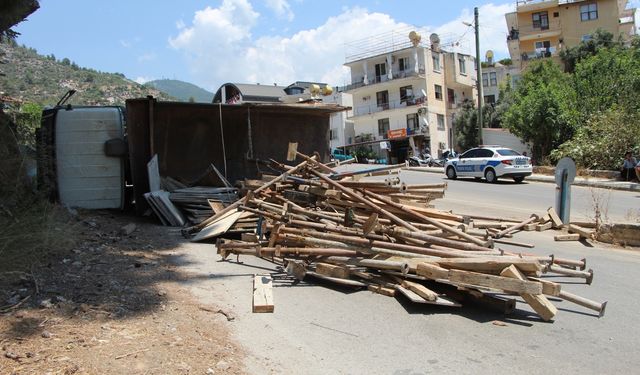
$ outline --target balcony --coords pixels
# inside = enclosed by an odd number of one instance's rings
[[[561,24],[559,19],[551,19],[548,23],[544,24],[532,24],[534,23],[519,24],[517,29],[512,29],[507,37],[507,41],[517,40],[524,41],[542,38],[546,38],[561,35]]]
[[[521,57],[522,61],[525,61],[539,59],[559,56],[559,51],[557,47],[553,46],[548,48],[539,48],[534,51],[521,53]]]
[[[367,84],[364,83],[364,77],[362,76],[355,78],[352,83],[345,86],[338,87],[338,92],[345,92],[355,90],[365,86],[369,86],[381,83],[388,82],[392,80],[408,78],[413,77],[417,77],[425,74],[425,70],[424,66],[419,66],[417,74],[412,68],[402,71],[393,71],[393,78],[389,79],[387,75],[376,76],[373,74],[369,75],[369,83]]]
[[[353,117],[373,114],[382,111],[408,107],[420,105],[425,103],[427,99],[423,96],[413,98],[409,98],[405,100],[391,101],[387,103],[380,103],[380,105],[373,103],[369,105],[364,105],[358,106],[353,109]]]

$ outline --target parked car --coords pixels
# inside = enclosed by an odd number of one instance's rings
[[[531,159],[513,150],[500,146],[491,146],[482,146],[468,150],[457,158],[449,159],[446,163],[444,168],[446,175],[449,179],[455,179],[458,177],[473,177],[477,179],[484,177],[486,181],[491,183],[495,182],[502,177],[511,177],[515,182],[520,183],[528,176],[532,175],[532,170]]]
[[[340,161],[343,161],[348,160],[353,158],[353,156],[346,154],[345,153],[343,149],[334,149],[331,155],[332,159]]]

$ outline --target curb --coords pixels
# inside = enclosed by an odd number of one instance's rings
[[[594,180],[582,177],[576,177],[572,185],[576,186],[593,187],[617,190],[630,191],[636,191],[640,192],[640,184],[632,182],[614,181],[609,180],[605,181]],[[525,178],[525,180],[539,182],[555,184],[555,177],[544,175],[534,174]],[[444,174],[442,167],[410,167],[405,169],[407,170],[423,172]]]

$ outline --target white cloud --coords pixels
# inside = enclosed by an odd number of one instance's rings
[[[349,82],[349,70],[343,66],[347,52],[346,43],[395,30],[402,30],[398,35],[404,38],[412,26],[395,20],[386,14],[371,12],[359,7],[344,8],[341,14],[329,18],[317,28],[300,31],[288,37],[270,36],[252,38],[251,31],[259,16],[246,0],[225,0],[219,8],[207,8],[195,13],[192,26],[181,29],[178,35],[169,39],[169,45],[186,55],[194,78],[208,89],[215,90],[224,82],[258,83],[287,85],[297,80],[326,82],[332,85],[342,85]],[[504,14],[512,9],[512,5],[498,5],[489,4],[480,7],[481,42],[482,50],[493,49],[497,56],[508,56],[506,41],[507,30]],[[461,23],[473,21],[472,10],[464,9],[456,19],[443,25],[420,28],[424,39],[433,31],[440,33],[443,42],[460,41],[456,49],[466,53],[474,54],[474,33]]]
[[[183,20],[179,20],[177,21],[176,22],[176,28],[179,30],[184,29],[186,26]]]
[[[292,10],[288,1],[286,0],[266,0],[266,6],[274,12],[278,18],[286,19],[289,21],[293,21],[294,17],[294,14]]]

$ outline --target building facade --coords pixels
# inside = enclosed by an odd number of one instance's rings
[[[516,4],[516,11],[505,15],[508,29],[507,41],[511,57],[514,65],[522,69],[526,68],[527,64],[535,59],[550,58],[560,63],[559,55],[561,50],[578,45],[581,41],[589,39],[591,34],[598,29],[602,29],[611,33],[615,36],[621,35],[627,39],[636,33],[635,16],[635,8],[627,9],[628,0],[518,0]]]
[[[350,119],[353,123],[355,136],[355,145],[366,144],[375,152],[390,163],[402,162],[412,153],[429,148],[432,155],[439,155],[444,150],[451,148],[454,143],[452,121],[462,100],[476,98],[475,83],[475,59],[468,55],[444,51],[440,46],[437,35],[433,34],[430,39],[430,46],[425,46],[420,43],[420,37],[413,33],[412,40],[407,39],[407,43],[398,43],[383,53],[360,54],[356,59],[347,59],[346,65],[351,70],[351,84],[339,89],[353,96],[353,113]]]

